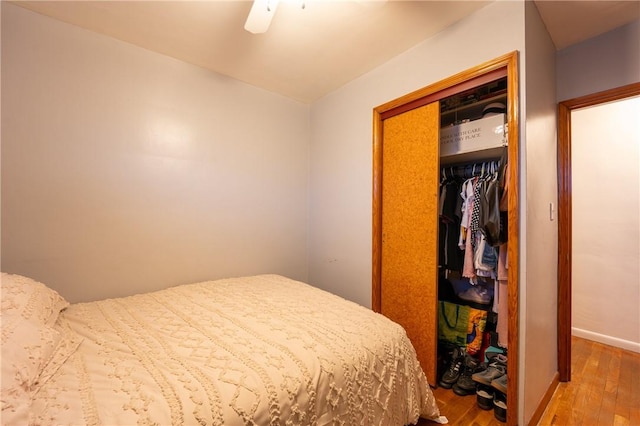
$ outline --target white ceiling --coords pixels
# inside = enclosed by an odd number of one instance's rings
[[[268,33],[255,35],[244,31],[244,23],[251,7],[251,2],[238,0],[180,1],[19,1],[15,3],[30,10],[188,62],[303,102],[311,102],[340,87],[490,3],[477,0],[468,1],[452,0],[439,1],[305,0],[303,9],[300,0],[281,0]],[[557,48],[561,49],[640,18],[640,0],[614,1],[565,1],[539,0],[535,2]]]

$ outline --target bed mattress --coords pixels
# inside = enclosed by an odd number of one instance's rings
[[[88,303],[72,304],[59,315],[55,326],[73,349],[56,360],[57,364],[41,377],[29,413],[31,422],[41,424],[272,425],[403,425],[415,423],[419,416],[439,420],[439,411],[413,348],[402,327],[373,311],[309,285],[277,275],[262,275],[185,285],[145,294]]]

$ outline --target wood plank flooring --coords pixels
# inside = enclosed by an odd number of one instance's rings
[[[640,425],[640,354],[572,336],[572,382],[560,383],[553,397],[538,424],[539,426],[606,425]]]
[[[572,337],[572,382],[560,383],[539,422],[537,426],[584,426],[617,425],[635,426],[640,425],[640,354],[576,337]],[[494,418],[493,411],[484,411],[477,406],[475,395],[462,397],[456,395],[450,390],[438,388],[433,391],[442,414],[448,418],[450,425],[481,426],[506,425]],[[433,423],[420,421],[419,425],[433,425]]]

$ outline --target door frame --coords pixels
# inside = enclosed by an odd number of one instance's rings
[[[558,363],[559,381],[564,382],[571,381],[572,291],[572,197],[571,146],[571,114],[573,110],[605,103],[640,95],[640,83],[634,83],[628,85],[560,102],[558,106],[558,247],[558,314],[557,318],[558,340]]]
[[[382,184],[383,175],[382,170],[383,120],[388,118],[494,80],[500,77],[507,76],[507,107],[509,180],[508,205],[508,256],[509,260],[508,277],[508,354],[509,360],[507,370],[509,381],[507,400],[518,402],[519,329],[519,156],[519,105],[518,50],[507,54],[455,75],[374,108],[373,113],[373,182],[372,217],[372,309],[379,313],[381,308]],[[507,424],[517,424],[519,411],[515,402],[507,414]],[[434,301],[433,309],[437,309],[437,301]]]

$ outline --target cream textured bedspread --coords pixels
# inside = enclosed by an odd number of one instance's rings
[[[311,286],[275,274],[191,284],[136,296],[72,305],[60,315],[57,325],[71,336],[79,335],[83,339],[76,349],[36,393],[31,415],[34,422],[47,424],[170,425],[197,424],[212,425],[401,425],[415,423],[420,416],[437,419],[439,412],[410,342],[402,328],[379,314]]]

